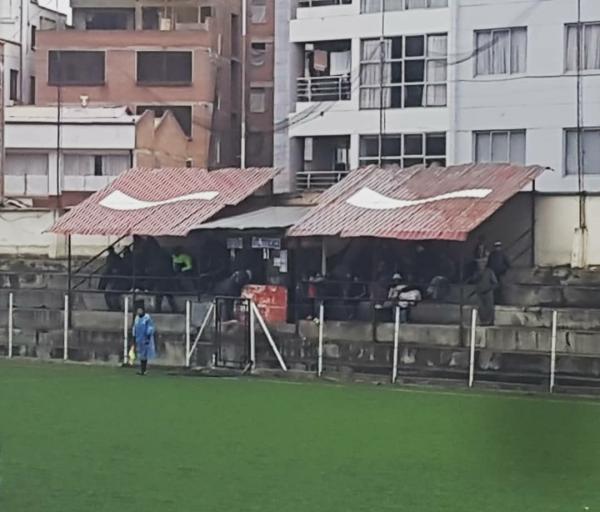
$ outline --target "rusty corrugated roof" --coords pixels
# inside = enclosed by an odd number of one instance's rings
[[[113,235],[184,236],[195,226],[207,220],[227,206],[238,204],[272,181],[278,171],[271,168],[223,169],[208,172],[206,169],[182,168],[169,168],[157,169],[136,168],[126,171],[108,186],[94,194],[60,218],[50,231],[56,233],[71,235]]]
[[[289,236],[299,237],[326,236],[391,238],[405,240],[447,240],[464,241],[472,231],[499,209],[506,201],[522,190],[542,173],[544,169],[537,166],[524,167],[506,164],[470,164],[442,168],[417,166],[405,169],[370,166],[353,171],[346,178],[324,193],[319,200],[318,205],[289,230]]]

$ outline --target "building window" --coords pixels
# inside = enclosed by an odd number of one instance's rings
[[[378,135],[372,136],[360,136],[360,165],[379,164],[379,150],[381,145],[381,165],[397,165],[404,168],[409,166],[423,164],[427,165],[438,164],[442,166],[446,166],[446,133],[419,133],[414,134],[382,135],[380,144]]]
[[[149,51],[151,52],[142,51],[137,53],[137,83],[145,85],[189,85],[192,80],[192,52],[188,51],[181,52],[171,51]]]
[[[36,49],[37,43],[37,28],[35,25],[31,25],[31,49],[34,50]]]
[[[250,112],[255,113],[264,113],[266,110],[266,90],[263,88],[251,88],[250,95],[250,102],[249,100],[250,108]]]
[[[192,133],[192,106],[180,106],[158,105],[138,105],[136,111],[139,116],[148,110],[152,111],[157,118],[162,117],[166,111],[171,111],[185,133],[189,138]]]
[[[523,130],[514,130],[510,131],[486,131],[474,132],[475,161],[479,163],[493,162],[502,163],[506,163],[525,164],[526,158],[526,132]]]
[[[570,129],[566,130],[566,163],[565,168],[568,175],[578,175],[578,150],[581,155],[581,164],[583,174],[600,174],[600,128],[595,128],[591,129],[585,129],[581,130],[579,144],[578,143],[578,129]]]
[[[252,42],[250,49],[250,61],[252,65],[256,66],[260,66],[264,65],[266,61],[267,47],[266,42]]]
[[[392,11],[416,9],[439,8],[448,7],[448,0],[361,0],[361,11],[364,13],[381,12],[383,6],[386,12]]]
[[[133,25],[133,21],[135,14],[134,10],[124,9],[93,9],[85,9],[85,26],[86,30],[126,30],[128,27],[128,21],[131,20],[131,25]]]
[[[160,11],[158,7],[142,7],[142,30],[158,30],[160,25]]]
[[[578,31],[578,24],[573,24],[567,25],[566,45],[565,56],[565,67],[567,71],[572,71],[577,70],[578,40],[579,35],[580,53],[580,64],[579,69],[584,70],[595,70],[600,69],[600,22],[582,23]]]
[[[105,53],[101,51],[59,51],[51,50],[49,53],[49,62],[48,81],[49,85],[103,85],[105,78]]]
[[[29,104],[33,105],[35,104],[36,94],[36,80],[35,76],[31,76],[30,78],[29,91]]]
[[[250,5],[250,15],[252,23],[257,24],[266,23],[267,19],[267,9],[266,0],[251,0]]]
[[[19,71],[11,69],[10,72],[10,78],[9,99],[17,102],[19,99]]]
[[[94,158],[94,176],[102,176],[103,174],[103,167],[102,156],[100,155],[94,155],[93,160]]]
[[[197,24],[199,20],[199,10],[197,6],[189,5],[190,6],[184,5],[180,6],[173,7],[175,16],[176,23],[183,24]]]
[[[475,74],[478,76],[511,74],[522,73],[526,72],[527,62],[527,30],[524,26],[517,28],[512,28],[476,31],[475,36],[476,58],[476,69]]]
[[[207,19],[214,16],[213,7],[211,6],[203,6],[201,7],[200,8],[200,23],[205,23],[209,20]]]
[[[360,74],[360,105],[362,109],[379,108],[399,108],[441,106],[446,106],[447,54],[447,34],[435,34],[433,35],[403,36],[383,39],[362,40]]]

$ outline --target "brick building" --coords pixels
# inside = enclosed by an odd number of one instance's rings
[[[38,34],[37,71],[37,103],[42,105],[79,104],[83,96],[91,106],[125,104],[138,114],[150,109],[160,116],[168,109],[172,111],[189,139],[190,165],[197,167],[239,166],[240,153],[241,63],[241,0],[186,0],[166,2],[158,0],[72,0],[74,30],[59,32],[43,31]]]

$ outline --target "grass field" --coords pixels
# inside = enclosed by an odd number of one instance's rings
[[[124,370],[44,364],[0,362],[0,512],[139,512],[193,511],[320,512],[386,511],[435,512],[536,512],[600,510],[600,403],[488,394],[467,394],[319,384],[298,384],[252,380],[181,378],[154,373],[144,379]]]

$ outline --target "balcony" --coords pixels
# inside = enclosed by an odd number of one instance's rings
[[[317,102],[351,100],[351,80],[349,75],[339,75],[337,76],[305,77],[298,78],[297,83],[297,101],[302,102]]]
[[[300,0],[298,4],[298,8],[322,7],[329,6],[348,5],[352,4],[352,0]]]
[[[345,170],[337,171],[333,170],[307,171],[306,170],[297,172],[297,189],[301,191],[312,192],[322,192],[339,182],[349,174],[350,170]]]

